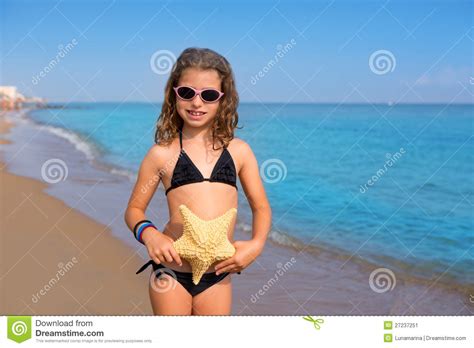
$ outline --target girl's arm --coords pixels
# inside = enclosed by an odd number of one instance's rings
[[[160,174],[163,167],[163,158],[165,158],[163,151],[158,145],[153,145],[144,158],[140,166],[136,182],[127,206],[124,217],[126,224],[132,232],[134,227],[139,221],[146,219],[145,213],[150,201],[161,181]],[[182,264],[179,256],[172,245],[174,239],[161,233],[156,229],[149,227],[144,230],[141,238],[148,250],[150,257],[157,263],[176,260],[178,264]]]
[[[260,177],[258,163],[252,150],[248,144],[242,141],[241,150],[241,156],[238,156],[243,159],[242,165],[239,174],[239,178],[253,214],[252,229],[253,240],[263,248],[266,239],[271,227],[272,214],[270,205],[268,201],[262,181]]]
[[[253,262],[263,250],[267,237],[271,227],[272,212],[260,177],[258,164],[253,152],[248,144],[241,140],[239,140],[238,158],[242,160],[239,173],[239,178],[253,214],[252,225],[252,239],[248,241],[237,241],[233,243],[236,249],[236,253],[230,258],[221,262],[215,266],[216,274],[227,272],[239,272]]]
[[[136,182],[132,191],[127,207],[124,218],[128,227],[132,230],[137,222],[146,218],[145,213],[150,201],[159,185],[161,178],[159,177],[161,156],[159,155],[160,150],[158,146],[154,145],[150,149],[142,161],[139,170]]]

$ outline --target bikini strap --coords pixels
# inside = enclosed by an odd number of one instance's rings
[[[137,274],[138,274],[145,270],[149,265],[153,265],[153,260],[151,260],[149,261],[140,268],[136,273]]]

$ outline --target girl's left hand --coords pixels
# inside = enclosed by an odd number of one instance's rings
[[[215,266],[216,273],[217,275],[226,272],[235,273],[241,271],[253,262],[263,250],[263,244],[255,240],[250,240],[248,241],[235,241],[233,244],[236,250],[235,254],[231,257],[223,261]]]

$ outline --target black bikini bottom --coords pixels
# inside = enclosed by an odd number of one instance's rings
[[[135,274],[138,274],[145,270],[149,265],[152,265],[155,275],[157,278],[164,273],[170,275],[178,281],[188,292],[191,296],[195,296],[223,279],[231,273],[225,272],[218,275],[214,272],[210,273],[205,273],[202,277],[197,285],[194,284],[192,280],[192,272],[182,272],[173,270],[161,264],[157,264],[152,260],[150,260],[139,269]],[[159,269],[164,269],[160,271],[156,271]]]

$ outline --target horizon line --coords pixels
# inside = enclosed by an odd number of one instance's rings
[[[472,102],[447,102],[443,101],[439,102],[393,102],[389,101],[367,102],[338,102],[334,101],[328,102],[293,102],[265,101],[261,102],[257,101],[240,101],[239,104],[258,104],[256,105],[268,104],[306,105],[377,105],[438,105],[474,105],[474,101]],[[161,101],[144,101],[140,100],[134,101],[109,100],[95,101],[85,101],[81,100],[77,101],[47,101],[46,99],[45,104],[49,105],[58,104],[65,104],[67,105],[75,103],[118,103],[129,104],[133,103],[146,104],[151,104],[155,105],[164,103]]]

